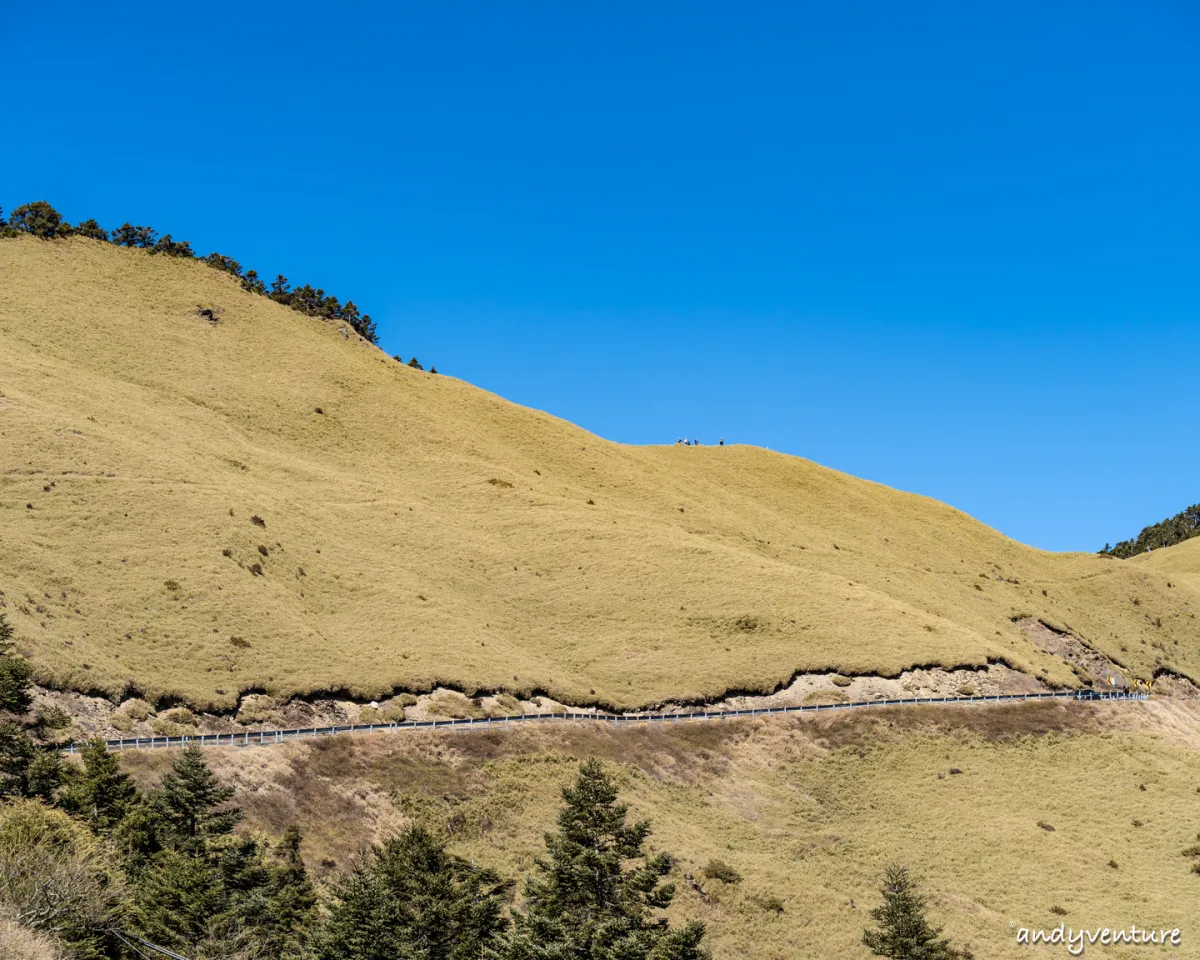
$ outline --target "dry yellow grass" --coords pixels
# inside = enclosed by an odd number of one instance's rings
[[[1200,679],[1200,590],[1147,566],[1029,549],[940,503],[848,477],[807,461],[748,447],[632,447],[606,442],[552,416],[517,406],[452,378],[409,370],[354,336],[240,290],[234,280],[202,265],[76,239],[50,243],[24,238],[0,242],[0,587],[7,612],[43,679],[74,688],[180,696],[194,705],[232,707],[240,690],[261,689],[278,696],[338,688],[365,697],[447,681],[467,689],[545,690],[564,700],[629,706],[674,698],[710,698],[730,688],[770,689],[801,669],[894,673],[913,664],[967,665],[998,659],[1060,682],[1074,682],[1065,664],[1034,649],[1009,618],[1026,613],[1069,628],[1145,677],[1159,664]],[[196,304],[224,308],[216,326],[195,315]]]
[[[1164,574],[1178,575],[1196,589],[1200,589],[1200,536],[1170,547],[1153,551],[1134,558],[1132,562]]]
[[[215,751],[206,755],[223,776],[237,784],[250,829],[276,833],[295,820],[303,826],[307,860],[327,880],[347,867],[360,847],[417,818],[450,835],[455,851],[516,877],[527,873],[560,804],[558,789],[573,777],[578,759],[598,755],[618,772],[634,815],[653,819],[652,846],[679,856],[677,916],[706,920],[715,957],[766,960],[866,958],[858,939],[878,898],[878,877],[888,862],[905,862],[923,877],[933,916],[980,958],[1028,957],[1010,923],[1033,928],[1159,926],[1183,929],[1181,956],[1200,957],[1195,905],[1200,880],[1181,851],[1195,843],[1200,824],[1200,758],[1196,742],[1200,707],[1155,703],[1103,705],[1030,704],[992,708],[906,709],[806,720],[742,721],[614,730],[585,727],[390,737],[345,737],[269,750]],[[151,781],[170,758],[159,752],[123,755],[141,779]],[[745,878],[733,886],[702,879],[703,866],[711,859],[725,860]],[[784,902],[781,915],[761,906],[771,895]]]
[[[10,919],[0,916],[0,960],[64,960],[66,955],[63,950],[48,937],[21,925]]]

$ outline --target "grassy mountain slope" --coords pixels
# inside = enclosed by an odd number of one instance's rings
[[[623,447],[450,378],[410,370],[349,332],[243,292],[231,278],[205,266],[78,239],[49,242],[20,238],[0,242],[0,597],[43,679],[75,688],[178,696],[200,705],[231,706],[240,690],[265,689],[281,696],[336,688],[365,696],[448,681],[467,688],[543,689],[563,699],[629,705],[776,685],[797,670],[894,673],[913,664],[965,665],[999,659],[1058,681],[1074,682],[1066,665],[1031,646],[1010,618],[1030,614],[1067,627],[1143,676],[1160,664],[1200,679],[1200,591],[1147,567],[1083,554],[1053,555],[1022,546],[949,507],[756,448]],[[215,325],[195,314],[197,305],[224,309]]]
[[[1193,538],[1178,544],[1139,555],[1133,562],[1144,567],[1166,574],[1172,574],[1190,578],[1191,584],[1200,588],[1200,538]]]

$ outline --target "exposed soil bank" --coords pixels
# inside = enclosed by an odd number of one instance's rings
[[[1134,685],[1129,669],[1124,665],[1098,651],[1085,640],[1068,630],[1031,617],[1027,617],[1016,621],[1023,634],[1037,647],[1060,658],[1070,665],[1081,681],[1098,689],[1125,689]],[[1153,686],[1156,691],[1167,696],[1188,697],[1200,697],[1200,689],[1192,681],[1161,667],[1156,673]]]
[[[69,739],[173,736],[416,720],[572,712],[599,712],[598,708],[571,707],[546,696],[519,697],[502,693],[469,697],[452,689],[441,687],[422,694],[401,693],[383,701],[362,702],[336,695],[279,702],[265,693],[244,693],[235,714],[199,713],[177,706],[154,705],[135,698],[118,703],[95,695],[35,688],[34,712],[57,717],[56,739]],[[845,676],[829,673],[799,674],[783,688],[769,695],[732,695],[704,705],[709,709],[736,709],[818,703],[861,702],[909,697],[962,697],[1045,692],[1051,688],[1040,680],[999,662],[980,668],[915,667],[891,678],[873,675]],[[1082,683],[1100,689],[1130,687],[1127,668],[1105,656],[1072,632],[1026,617],[1017,623],[1030,642],[1067,662]],[[1155,681],[1155,690],[1169,696],[1200,697],[1200,689],[1189,680],[1161,671]],[[654,707],[655,712],[695,710],[695,703],[668,703]]]
[[[469,698],[445,687],[420,695],[403,694],[381,702],[362,703],[336,697],[278,702],[263,693],[242,696],[236,715],[196,713],[180,707],[156,709],[151,704],[135,699],[117,703],[101,697],[35,687],[33,712],[45,714],[59,710],[71,720],[57,732],[61,739],[144,737],[169,735],[225,733],[255,730],[441,718],[456,718],[566,712],[600,712],[593,708],[569,707],[546,696],[519,699],[505,694]],[[999,663],[981,669],[917,668],[890,679],[876,676],[847,677],[828,673],[799,675],[783,690],[764,696],[732,696],[705,706],[709,709],[737,709],[798,704],[880,700],[916,696],[971,696],[1045,691],[1049,689],[1037,680]],[[655,712],[695,710],[694,705],[667,703]]]

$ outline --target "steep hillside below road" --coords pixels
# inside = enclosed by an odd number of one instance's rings
[[[544,690],[560,700],[622,707],[777,687],[797,671],[894,674],[913,665],[967,665],[999,660],[1057,682],[1076,682],[1066,663],[1027,640],[1012,618],[1033,617],[1067,629],[1142,676],[1161,666],[1200,678],[1200,591],[1145,566],[1086,555],[1050,555],[1016,543],[948,506],[830,471],[807,461],[746,447],[629,447],[607,442],[544,413],[528,410],[454,379],[408,369],[349,332],[242,291],[231,278],[205,266],[79,239],[49,242],[22,238],[0,242],[0,599],[44,681],[77,689],[176,697],[227,710],[243,690],[264,690],[280,697],[330,689],[367,697],[444,682],[468,689]],[[216,324],[197,314],[197,306],[223,308]]]
[[[353,863],[350,852],[386,837],[414,818],[450,841],[455,852],[510,877],[524,877],[539,854],[580,758],[600,757],[616,772],[632,819],[651,819],[655,848],[678,856],[679,893],[672,916],[706,921],[713,957],[759,960],[800,957],[827,960],[864,960],[861,934],[878,902],[882,865],[895,861],[919,867],[931,914],[954,943],[992,960],[1067,957],[1065,950],[1034,954],[1018,943],[1011,923],[1051,931],[1064,918],[1075,929],[1129,924],[1184,929],[1194,929],[1197,858],[1180,854],[1196,843],[1195,786],[1200,780],[1200,707],[1195,704],[1069,704],[1045,702],[960,709],[909,707],[813,716],[617,729],[585,724],[542,725],[504,731],[326,738],[267,749],[216,749],[205,754],[222,779],[235,785],[250,829],[278,837],[293,822],[302,826],[304,855],[322,884],[332,882]],[[156,784],[172,752],[143,750],[121,755],[144,786]],[[739,883],[708,879],[705,867],[716,859],[742,875]],[[1160,955],[1196,956],[1186,949]]]

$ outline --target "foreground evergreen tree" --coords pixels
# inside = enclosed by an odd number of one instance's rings
[[[501,913],[509,886],[495,874],[447,853],[442,843],[420,827],[412,827],[379,847],[335,890],[330,916],[314,953],[318,960],[479,960],[507,924]]]
[[[7,621],[3,613],[0,613],[0,713],[23,714],[27,711],[31,703],[31,687],[32,672],[28,662],[14,653],[14,631]]]
[[[225,806],[234,791],[220,782],[204,762],[197,747],[182,750],[148,804],[130,798],[126,814],[112,834],[114,845],[125,854],[126,867],[137,883],[130,911],[131,927],[148,940],[196,960],[242,956],[265,960],[302,956],[315,915],[316,896],[299,854],[299,831],[291,830],[273,852],[264,840],[231,834],[242,812]]]
[[[82,769],[70,779],[60,799],[60,805],[69,812],[86,822],[94,833],[107,833],[121,821],[139,799],[138,791],[128,774],[121,770],[119,756],[107,751],[104,741],[97,739],[89,742],[82,751]]]
[[[228,909],[228,899],[216,867],[208,858],[177,850],[164,850],[156,855],[139,875],[130,917],[134,929],[148,940],[170,949],[180,950],[201,948],[229,932],[223,921]]]
[[[967,956],[952,947],[939,928],[931,925],[925,917],[927,899],[916,892],[915,885],[906,867],[894,866],[886,870],[882,889],[884,903],[872,911],[871,915],[878,925],[878,929],[864,931],[862,941],[875,955],[896,960],[953,960]]]
[[[61,781],[62,765],[56,752],[41,749],[23,719],[31,704],[31,669],[25,660],[14,653],[13,629],[0,613],[0,716],[0,737],[0,797],[20,797],[39,798],[49,802]]]
[[[234,795],[234,789],[221,783],[205,762],[199,746],[192,745],[185,748],[177,755],[154,797],[155,805],[160,812],[162,825],[176,845],[189,850],[201,849],[207,839],[231,833],[243,816],[239,808],[218,809]]]
[[[158,813],[149,797],[141,796],[129,806],[121,820],[116,824],[108,839],[114,851],[120,858],[128,874],[132,877],[140,875],[155,855],[163,849],[158,836]]]
[[[12,721],[0,722],[0,798],[11,797],[23,797],[29,795],[29,768],[35,757],[35,749],[23,726]]]
[[[300,854],[301,834],[297,827],[291,826],[274,850],[274,862],[269,864],[267,880],[256,899],[261,906],[256,912],[264,952],[271,957],[298,957],[307,942],[316,917],[317,896]]]
[[[269,960],[301,956],[304,932],[312,914],[312,899],[306,909],[281,918],[279,906],[295,905],[293,901],[278,897],[272,873],[256,840],[241,837],[200,855],[175,849],[159,852],[140,875],[130,913],[131,927],[149,941],[180,952],[194,960],[221,960],[239,955]]]
[[[559,832],[545,836],[548,857],[537,862],[537,875],[526,882],[526,911],[515,913],[513,927],[494,954],[504,960],[693,960],[709,957],[702,945],[704,926],[696,921],[672,931],[666,919],[654,913],[670,905],[675,892],[674,885],[662,882],[674,864],[667,853],[647,857],[643,847],[651,829],[647,821],[626,825],[627,806],[618,803],[618,790],[599,762],[591,759],[582,766],[575,784],[562,792],[566,805],[558,816]]]

